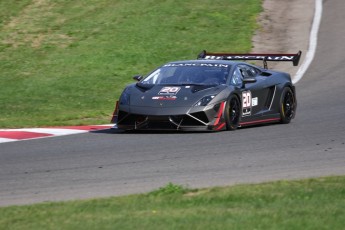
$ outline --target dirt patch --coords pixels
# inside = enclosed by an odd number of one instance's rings
[[[315,0],[303,0],[305,1],[297,0],[264,0],[263,4],[264,10],[259,16],[258,21],[260,26],[253,38],[253,53],[297,53],[300,49],[302,52],[302,57],[300,62],[300,66],[303,61],[308,48],[310,32],[314,14],[315,4]],[[299,68],[292,66],[292,63],[268,63],[268,67],[271,69],[275,69],[287,72],[293,77]]]

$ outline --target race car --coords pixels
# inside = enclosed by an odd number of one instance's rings
[[[291,61],[294,66],[298,65],[301,55],[301,51],[295,54],[247,54],[213,53],[202,51],[195,60],[176,61],[167,63],[154,70],[146,76],[138,75],[133,77],[137,82],[129,85],[124,89],[119,99],[116,103],[111,122],[119,129],[126,130],[200,130],[209,131],[234,130],[240,127],[268,123],[288,123],[295,117],[297,105],[295,86],[291,83],[291,76],[287,73],[267,69],[267,61]],[[247,60],[263,60],[264,68],[248,63]]]

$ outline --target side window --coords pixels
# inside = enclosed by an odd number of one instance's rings
[[[251,76],[252,77],[256,77],[259,72],[258,71],[258,70],[250,66],[248,66],[248,71]]]
[[[239,67],[235,67],[237,68],[235,69],[231,80],[231,84],[234,85],[238,85],[242,84],[242,75],[240,71],[240,68]]]
[[[243,77],[244,78],[251,78],[256,77],[257,73],[257,70],[254,68],[250,66],[244,65],[240,65],[240,70]]]

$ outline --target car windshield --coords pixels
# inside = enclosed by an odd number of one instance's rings
[[[230,70],[230,65],[226,64],[210,63],[169,63],[161,67],[154,71],[141,81],[142,84],[151,84],[174,85],[216,85],[225,84]]]

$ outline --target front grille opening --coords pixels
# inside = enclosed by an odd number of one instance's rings
[[[154,122],[148,122],[146,128],[152,129],[163,130],[177,129],[177,126],[170,122],[158,121]]]
[[[202,112],[191,113],[190,115],[204,122],[204,123],[208,123],[209,121],[205,113],[206,112],[200,111]]]
[[[180,124],[183,120],[185,116],[183,115],[173,115],[175,116],[170,116],[170,119],[176,124]]]
[[[126,126],[130,126],[136,129],[146,129],[161,130],[178,129],[181,127],[190,127],[194,126],[204,127],[209,122],[205,113],[201,112],[194,113],[190,115],[183,115],[161,116],[150,116],[133,114],[129,114],[120,110],[119,115],[120,118],[118,124]]]
[[[120,110],[118,113],[118,121],[120,121],[124,119],[128,114],[129,113]]]
[[[130,114],[126,112],[122,111],[119,111],[118,118],[118,123],[124,125],[133,125],[142,123],[146,121],[147,120],[147,116],[142,115]]]
[[[186,115],[187,116],[184,116],[181,126],[203,126],[206,125],[201,122],[191,117]]]
[[[145,122],[137,128],[144,128],[160,130],[172,129],[176,129],[177,127],[177,125],[176,125],[170,121],[169,116],[148,116],[146,122]]]

